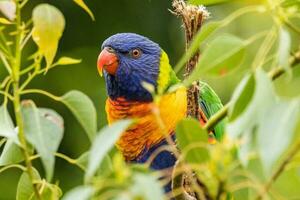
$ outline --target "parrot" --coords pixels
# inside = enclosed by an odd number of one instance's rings
[[[154,112],[154,108],[158,108],[161,121],[163,123],[165,131],[175,144],[176,142],[176,135],[175,131],[177,123],[186,117],[187,109],[187,88],[182,86],[172,92],[167,92],[169,88],[181,82],[170,65],[167,53],[156,43],[144,36],[134,33],[119,33],[109,37],[103,42],[97,62],[98,73],[105,78],[107,97],[105,108],[107,115],[108,124],[112,124],[116,121],[130,118],[137,119],[136,123],[128,128],[120,137],[116,143],[116,147],[121,153],[126,161],[130,163],[146,163],[155,153],[158,149],[163,147],[168,144],[166,136],[162,131],[161,127]],[[221,100],[213,90],[207,83],[200,81],[200,93],[198,98],[199,110],[201,118],[200,122],[202,125],[215,113],[223,107]],[[169,169],[169,180],[170,180],[172,169],[176,162],[176,157],[173,152],[166,150],[162,150],[151,160],[150,167],[153,170],[160,170]],[[224,133],[224,121],[220,121],[211,131],[217,140],[221,140]],[[145,83],[150,84],[158,94],[162,94],[157,103],[150,90],[145,87]],[[166,193],[171,191],[171,184],[170,182],[163,187]]]

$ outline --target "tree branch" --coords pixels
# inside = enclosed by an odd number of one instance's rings
[[[193,39],[201,29],[204,20],[207,18],[209,14],[203,6],[198,6],[186,4],[184,0],[173,0],[173,6],[174,10],[172,13],[181,18],[184,26],[186,43],[186,52],[191,44]],[[187,116],[195,118],[200,120],[201,118],[199,111],[198,96],[199,98],[199,83],[197,80],[192,86],[188,88],[187,93]],[[199,180],[195,180],[192,176],[188,176],[190,180],[192,186],[199,185],[201,189],[200,193],[193,187],[194,193],[200,195],[201,199],[211,199],[211,198],[206,190],[206,186]],[[196,66],[199,59],[200,54],[199,49],[188,61],[185,68],[185,78],[189,76],[192,72]],[[185,174],[176,174],[176,165],[173,172],[172,183],[172,191],[177,187],[182,187],[185,183]],[[173,198],[180,200],[185,199],[194,199],[194,197],[190,196],[185,192]],[[188,175],[193,173],[187,172]],[[204,189],[206,191],[205,194],[203,193]]]
[[[195,35],[199,32],[202,26],[203,22],[209,15],[205,8],[202,6],[198,6],[186,4],[184,0],[173,0],[173,6],[174,10],[172,13],[181,18],[184,26],[186,42],[186,50],[189,48]],[[195,82],[187,91],[187,103],[188,101],[187,110],[187,116],[189,116],[200,120],[200,116],[198,111],[199,109],[198,100],[199,92],[198,88],[199,82]],[[200,54],[198,50],[189,60],[186,65],[185,70],[185,75],[184,73],[185,78],[189,76],[194,69],[198,61]]]
[[[21,111],[21,102],[19,86],[20,86],[20,71],[21,65],[22,49],[20,48],[22,35],[22,26],[21,13],[20,2],[17,0],[15,0],[16,8],[16,25],[15,48],[15,52],[14,61],[12,67],[13,92],[13,101],[15,117],[17,126],[18,126],[18,135],[21,145],[21,149],[24,157],[25,163],[27,169],[26,171],[28,175],[34,191],[35,197],[39,200],[41,200],[41,198],[37,184],[35,184],[35,178],[33,172],[33,166],[29,158],[30,157],[30,153],[27,142],[25,136],[24,127],[24,123]]]

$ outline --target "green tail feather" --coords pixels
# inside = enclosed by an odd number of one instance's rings
[[[198,101],[201,109],[207,118],[208,119],[221,109],[223,106],[223,105],[219,97],[218,96],[214,91],[208,84],[204,82],[200,82],[200,93]],[[226,119],[224,119],[218,123],[214,128],[213,131],[216,138],[219,142],[222,139],[225,131],[225,125]]]

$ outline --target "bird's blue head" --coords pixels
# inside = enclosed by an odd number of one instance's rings
[[[151,84],[156,87],[159,73],[160,58],[162,51],[159,45],[145,37],[134,33],[120,33],[112,36],[105,40],[102,45],[102,50],[98,58],[98,69],[101,75],[103,70],[108,94],[111,99],[115,99],[119,97],[122,97],[130,101],[152,101],[152,95],[143,87],[142,82],[146,82]]]

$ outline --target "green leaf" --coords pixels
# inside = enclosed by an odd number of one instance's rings
[[[97,171],[99,173],[104,176],[109,173],[113,171],[113,168],[111,158],[110,159],[109,155],[105,155],[100,166]],[[80,157],[76,159],[76,163],[78,163],[80,165],[85,167],[86,168],[88,164],[89,155],[89,151],[85,152],[80,156]]]
[[[2,105],[1,107],[0,105],[0,136],[7,137],[5,138],[9,138],[17,144],[20,144],[18,138],[17,132],[14,129],[14,125],[10,116],[7,110],[6,106]]]
[[[115,123],[108,127],[103,128],[97,135],[93,142],[90,152],[89,158],[88,165],[85,175],[85,181],[87,181],[91,179],[96,172],[98,168],[101,164],[107,153],[112,149],[114,144],[119,138],[124,131],[132,124],[132,120],[124,120],[116,122]]]
[[[300,100],[282,100],[275,94],[271,80],[263,70],[259,69],[254,73],[254,82],[251,77],[249,77],[243,80],[241,84],[234,93],[230,110],[237,110],[234,118],[230,116],[230,120],[227,126],[227,132],[230,137],[235,139],[241,137],[241,142],[242,142],[239,153],[239,157],[243,164],[247,165],[248,161],[249,152],[258,151],[266,175],[269,175],[274,165],[290,143],[295,133],[295,128],[299,122],[300,104]],[[246,94],[254,92],[254,94]]]
[[[297,198],[300,196],[300,192],[298,188],[300,184],[299,167],[292,169],[287,167],[284,171],[278,178],[274,183],[272,189],[280,194],[282,194],[286,197],[293,197]],[[299,1],[299,5],[300,7],[300,3]]]
[[[257,136],[259,151],[264,169],[266,174],[269,176],[273,165],[286,149],[289,145],[294,137],[296,125],[300,122],[300,99],[295,99],[297,100],[285,101],[281,100],[275,103],[267,109],[264,112],[257,132]]]
[[[86,11],[93,21],[95,20],[95,18],[92,12],[88,7],[83,0],[73,0],[76,4]]]
[[[0,158],[0,166],[2,166],[19,163],[20,162],[24,160],[24,158],[21,150],[19,146],[14,143],[11,139],[8,139],[5,145]]]
[[[132,187],[130,188],[131,192],[135,198],[132,199],[138,199],[140,198],[146,200],[164,200],[165,198],[165,196],[163,190],[156,177],[150,174],[135,173],[133,179],[134,182]]]
[[[57,200],[61,199],[59,198],[62,194],[62,192],[58,186],[47,182],[45,180],[41,180],[41,178],[38,172],[35,168],[33,168],[33,172],[34,180],[38,185],[40,195],[42,200]],[[37,200],[32,184],[27,172],[23,172],[18,183],[17,190],[16,200]]]
[[[213,21],[206,23],[202,28],[201,26],[201,30],[197,35],[194,40],[197,45],[198,43],[197,47],[199,48],[202,43],[206,39],[213,33],[218,29],[221,27],[222,23],[219,21]]]
[[[76,59],[69,57],[62,57],[53,65],[66,65],[77,64],[81,62],[81,59]]]
[[[200,124],[201,123],[194,119],[184,119],[177,124],[176,132],[176,136],[178,143],[179,147],[182,151],[187,153],[185,160],[190,163],[202,163],[208,160],[209,160],[209,153],[206,147],[206,145],[208,142],[208,133],[204,130],[201,128]],[[191,148],[193,144],[195,145],[199,145],[204,144],[204,146],[195,146]]]
[[[238,157],[241,162],[244,165],[242,166],[247,166],[249,162],[251,152],[255,152],[255,139],[252,135],[251,129],[247,131],[241,136],[242,145],[241,143],[238,153]]]
[[[86,132],[91,142],[93,140],[96,134],[97,128],[97,121],[96,110],[93,103],[88,96],[81,92],[80,91],[72,90],[61,97],[61,101],[70,109]]]
[[[207,5],[205,6],[211,5],[223,3],[230,1],[231,0],[190,0],[188,1],[190,4],[199,5]]]
[[[289,32],[283,28],[282,27],[279,31],[279,39],[278,56],[278,60],[279,66],[282,67],[291,75],[291,71],[292,73],[290,66],[289,61],[291,46],[291,38]]]
[[[55,7],[51,5],[47,4],[40,4],[34,8],[32,16],[33,24],[33,31],[32,35],[34,42],[38,45],[40,53],[46,58],[47,68],[45,69],[49,69],[53,61],[57,51],[59,39],[61,38],[65,25],[65,20],[63,14]]]
[[[202,30],[198,32],[194,38],[190,46],[184,55],[175,67],[175,71],[178,72],[185,64],[196,52],[200,47],[200,46],[203,42],[206,39],[219,28],[220,28],[221,24],[221,22],[214,21],[206,24],[200,29]]]
[[[199,61],[191,75],[184,81],[184,85],[191,85],[194,81],[199,80],[200,75],[204,74],[217,75],[222,75],[227,73],[239,66],[240,66],[244,58],[245,54],[246,44],[240,39],[232,35],[221,35],[212,41],[203,52],[199,60]]]
[[[60,188],[56,185],[48,183],[44,181],[44,182],[41,185],[42,188],[43,186],[44,183],[44,189],[42,190],[41,199],[46,200],[59,200],[62,195],[62,192]]]
[[[119,196],[113,198],[112,200],[132,200],[132,199],[130,195],[131,194],[126,193],[123,193],[119,194]]]
[[[229,122],[227,125],[227,129],[226,131],[230,137],[234,139],[238,137],[243,133],[247,132],[247,130],[253,131],[252,130],[259,121],[261,119],[262,111],[267,108],[275,102],[275,95],[272,83],[270,79],[264,71],[258,68],[254,75],[254,84],[251,77],[244,79],[234,92],[233,97],[233,101],[230,105],[231,115],[229,117]],[[254,94],[247,94],[252,92],[254,87]],[[248,103],[249,99],[247,98],[251,98],[251,102]],[[242,91],[243,88],[246,91]]]
[[[94,192],[94,188],[90,186],[79,186],[66,193],[66,194],[62,200],[87,200],[91,199],[92,196]]]
[[[284,7],[291,7],[296,6],[300,7],[300,0],[286,0],[284,1],[280,4]]]
[[[85,167],[87,166],[88,162],[89,155],[89,151],[83,153],[76,159],[76,163],[77,163]]]
[[[251,100],[254,94],[255,88],[255,79],[253,75],[249,76],[246,76],[241,82],[235,91],[232,97],[232,98],[231,102],[235,105],[232,107],[230,107],[229,112],[229,121],[234,121],[245,109]]]
[[[17,188],[16,200],[30,200],[28,199],[36,200],[36,198],[34,198],[34,190],[31,182],[27,172],[23,172],[19,180]],[[35,181],[40,181],[41,179],[41,178],[37,170],[33,168],[33,174]]]
[[[48,109],[38,109],[32,101],[29,100],[22,103],[22,111],[24,123],[24,130],[26,138],[32,145],[36,149],[40,156],[46,172],[46,176],[48,181],[52,179],[55,161],[55,157],[54,154],[57,150],[62,139],[64,129],[63,124],[63,120],[55,111]]]

